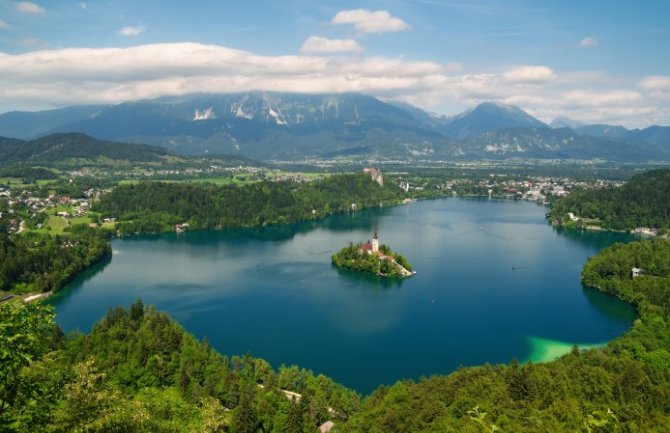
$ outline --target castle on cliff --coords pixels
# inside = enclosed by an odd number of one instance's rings
[[[366,167],[363,171],[371,176],[372,180],[376,182],[381,186],[383,187],[383,177],[382,173],[380,169],[370,167]]]

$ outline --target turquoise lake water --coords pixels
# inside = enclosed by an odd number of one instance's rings
[[[88,330],[112,305],[129,305],[139,298],[164,310],[198,338],[207,337],[211,345],[226,355],[250,353],[268,360],[273,366],[295,364],[326,375],[365,394],[381,384],[391,384],[397,380],[453,371],[460,366],[508,362],[512,359],[541,361],[544,354],[572,344],[601,345],[626,331],[636,316],[633,308],[611,297],[581,286],[579,276],[584,260],[609,244],[633,240],[628,234],[558,231],[545,222],[546,207],[527,202],[450,198],[334,216],[320,221],[262,228],[136,237],[113,240],[113,257],[80,275],[67,289],[50,299],[57,311],[57,322],[66,330]],[[333,268],[329,257],[347,243],[368,240],[377,229],[381,241],[409,259],[418,274],[406,280],[389,280]]]

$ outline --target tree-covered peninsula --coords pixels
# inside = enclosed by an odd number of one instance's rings
[[[379,245],[376,232],[372,240],[361,244],[355,244],[351,243],[332,256],[332,263],[337,267],[389,277],[407,277],[413,275],[412,267],[405,257],[393,251],[386,245]]]
[[[548,217],[554,225],[583,227],[592,226],[618,230],[629,230],[641,227],[646,227],[660,229],[668,229],[670,225],[670,169],[660,169],[645,172],[631,177],[629,181],[620,187],[612,186],[597,189],[579,190],[572,191],[569,195],[559,198],[552,202]]]
[[[29,232],[12,236],[8,234],[3,220],[0,220],[0,290],[15,293],[58,291],[77,274],[97,262],[111,255],[110,232],[102,229],[94,229],[86,225],[74,225],[59,235],[37,232]]]
[[[117,229],[123,233],[155,233],[175,230],[175,224],[188,223],[191,229],[211,229],[235,227],[249,227],[280,223],[287,223],[324,217],[334,213],[399,203],[404,197],[404,191],[392,183],[382,186],[365,173],[332,175],[320,180],[308,182],[285,181],[275,182],[265,181],[251,184],[218,186],[211,184],[186,183],[148,182],[118,186],[109,194],[103,196],[93,209],[106,217],[117,219]]]

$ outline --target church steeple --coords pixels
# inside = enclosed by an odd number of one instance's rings
[[[372,248],[372,252],[375,253],[379,251],[379,242],[377,232],[375,232],[371,244]]]

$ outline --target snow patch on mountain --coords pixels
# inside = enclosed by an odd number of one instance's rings
[[[213,110],[213,107],[210,107],[202,111],[196,108],[193,120],[194,121],[200,121],[213,119],[217,118]]]
[[[235,112],[235,117],[237,118],[241,118],[249,120],[253,119],[253,115],[245,113],[242,107],[242,103],[236,107]]]
[[[280,111],[275,111],[272,107],[268,107],[268,112],[270,116],[274,118],[277,125],[288,125],[288,122],[285,121]]]

